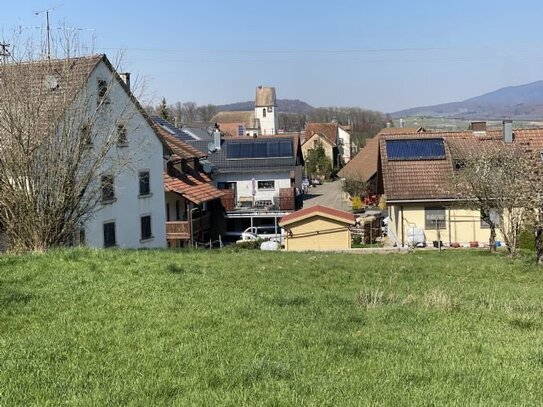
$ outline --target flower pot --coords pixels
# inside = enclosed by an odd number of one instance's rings
[[[479,246],[479,245],[478,241],[470,241],[470,247],[474,248]]]
[[[452,242],[450,245],[450,247],[454,248],[458,248],[460,247],[460,243],[456,242]]]

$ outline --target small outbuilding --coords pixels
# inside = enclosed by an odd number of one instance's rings
[[[349,227],[355,224],[355,216],[351,213],[320,205],[312,206],[292,213],[285,216],[280,220],[279,225],[286,231],[285,248],[288,251],[299,251],[312,250],[316,251],[325,250],[342,250],[351,248],[351,232]]]

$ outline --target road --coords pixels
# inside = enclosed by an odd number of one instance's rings
[[[331,182],[309,188],[308,194],[304,195],[304,208],[305,208],[317,205],[322,205],[346,211],[351,211],[351,207],[348,201],[343,199],[343,193],[341,189],[341,181],[337,181]]]

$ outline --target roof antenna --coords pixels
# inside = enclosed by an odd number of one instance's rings
[[[45,13],[46,15],[46,24],[47,44],[47,60],[51,60],[50,40],[50,27],[49,16],[49,12],[54,10],[56,8],[51,8],[46,10],[38,11],[34,13],[36,16]]]

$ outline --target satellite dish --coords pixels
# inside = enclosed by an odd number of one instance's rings
[[[203,165],[203,170],[206,174],[210,174],[212,172],[212,168],[213,168],[212,164],[208,162],[205,162]]]
[[[53,90],[57,89],[59,87],[58,82],[58,81],[55,77],[51,75],[47,75],[44,80],[45,84],[45,85],[48,89]]]
[[[213,142],[209,142],[207,148],[208,146],[208,151],[210,152],[214,152],[216,149],[215,143]]]

